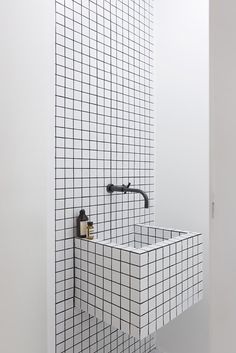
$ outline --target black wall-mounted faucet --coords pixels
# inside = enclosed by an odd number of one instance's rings
[[[142,195],[144,197],[145,203],[145,208],[149,208],[149,202],[148,197],[146,193],[139,189],[134,188],[130,188],[130,182],[127,186],[123,185],[121,186],[117,186],[112,184],[108,184],[106,188],[107,190],[107,192],[112,193],[115,191],[117,192],[121,192],[126,194],[128,192],[134,193],[138,193]]]

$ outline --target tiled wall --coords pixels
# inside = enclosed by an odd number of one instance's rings
[[[153,220],[153,208],[152,204],[154,187],[153,149],[152,86],[152,0],[107,1],[103,0],[56,0],[56,158],[56,171],[55,175],[56,197],[56,353],[69,352],[151,352],[153,347],[151,338],[142,342],[133,339],[74,308],[73,302],[74,290],[74,237],[76,233],[75,219],[80,209],[84,208],[95,225],[96,236],[102,239],[111,238],[118,241],[128,241],[134,230],[134,223],[149,222]],[[111,195],[106,192],[106,185],[110,183],[119,184],[129,184],[142,189],[148,194],[151,206],[148,210],[144,209],[144,202],[142,196],[133,194],[119,195]]]

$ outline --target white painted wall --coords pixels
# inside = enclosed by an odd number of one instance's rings
[[[51,147],[48,134],[49,120],[53,116],[52,89],[52,77],[53,67],[50,54],[53,50],[52,36],[53,4],[47,1],[14,1],[1,3],[1,57],[0,76],[1,97],[0,162],[1,169],[0,180],[1,196],[0,201],[1,229],[0,272],[1,283],[0,306],[0,351],[6,353],[46,353],[47,312],[46,271],[48,176],[48,152]],[[159,0],[157,28],[159,35],[157,50],[159,77],[157,84],[158,90],[158,196],[157,201],[159,222],[167,225],[202,231],[207,235],[208,225],[207,218],[208,190],[207,181],[208,147],[207,96],[207,1],[199,0]],[[215,219],[211,226],[211,319],[210,323],[211,353],[235,353],[234,335],[236,311],[235,302],[236,294],[235,267],[236,238],[234,233],[236,162],[235,158],[236,142],[235,96],[236,68],[235,18],[236,6],[234,1],[211,0],[211,183],[216,205]],[[193,309],[159,332],[158,340],[167,353],[208,353],[206,341],[207,333],[206,302]],[[53,330],[53,324],[47,330]]]
[[[210,248],[210,325],[211,353],[236,353],[235,329],[236,307],[236,245],[235,222],[236,209],[235,205],[236,195],[236,93],[235,85],[236,81],[236,43],[235,39],[236,27],[236,2],[232,0],[221,1],[217,0],[210,0],[210,104],[211,138],[211,192],[212,198],[215,202],[215,217],[211,224]]]
[[[157,222],[161,225],[180,228],[186,230],[199,231],[205,234],[205,278],[207,282],[207,273],[209,213],[209,154],[208,79],[208,0],[156,0],[155,23],[155,43],[156,77],[155,81],[157,102],[156,112],[157,122],[157,173]],[[209,353],[208,344],[208,315],[207,294],[206,290],[204,300],[167,326],[158,332],[157,340],[164,353]]]
[[[52,222],[48,222],[50,193],[49,184],[50,175],[49,170],[49,161],[50,149],[54,142],[50,125],[53,121],[54,91],[53,93],[54,53],[54,2],[45,0],[1,1],[0,8],[1,43],[0,90],[1,103],[0,108],[1,115],[0,136],[0,222],[1,232],[0,267],[0,353],[47,353],[47,331],[52,330],[53,325],[47,325],[48,306],[47,291],[47,248],[53,232],[48,233],[49,226],[52,230]]]

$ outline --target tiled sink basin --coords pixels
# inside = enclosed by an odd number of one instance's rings
[[[108,241],[75,239],[75,305],[90,314],[132,336],[141,339],[151,334],[175,318],[202,298],[202,234],[144,225],[135,225],[134,230],[134,236],[123,244],[112,243]]]

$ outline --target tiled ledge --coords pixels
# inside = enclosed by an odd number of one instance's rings
[[[76,239],[75,244],[75,302],[78,307],[101,320],[126,333],[137,338],[142,339],[160,328],[179,315],[202,298],[202,235],[198,233],[193,233],[153,226],[137,225],[134,230],[134,236],[127,244],[118,244],[107,241],[80,239]]]

